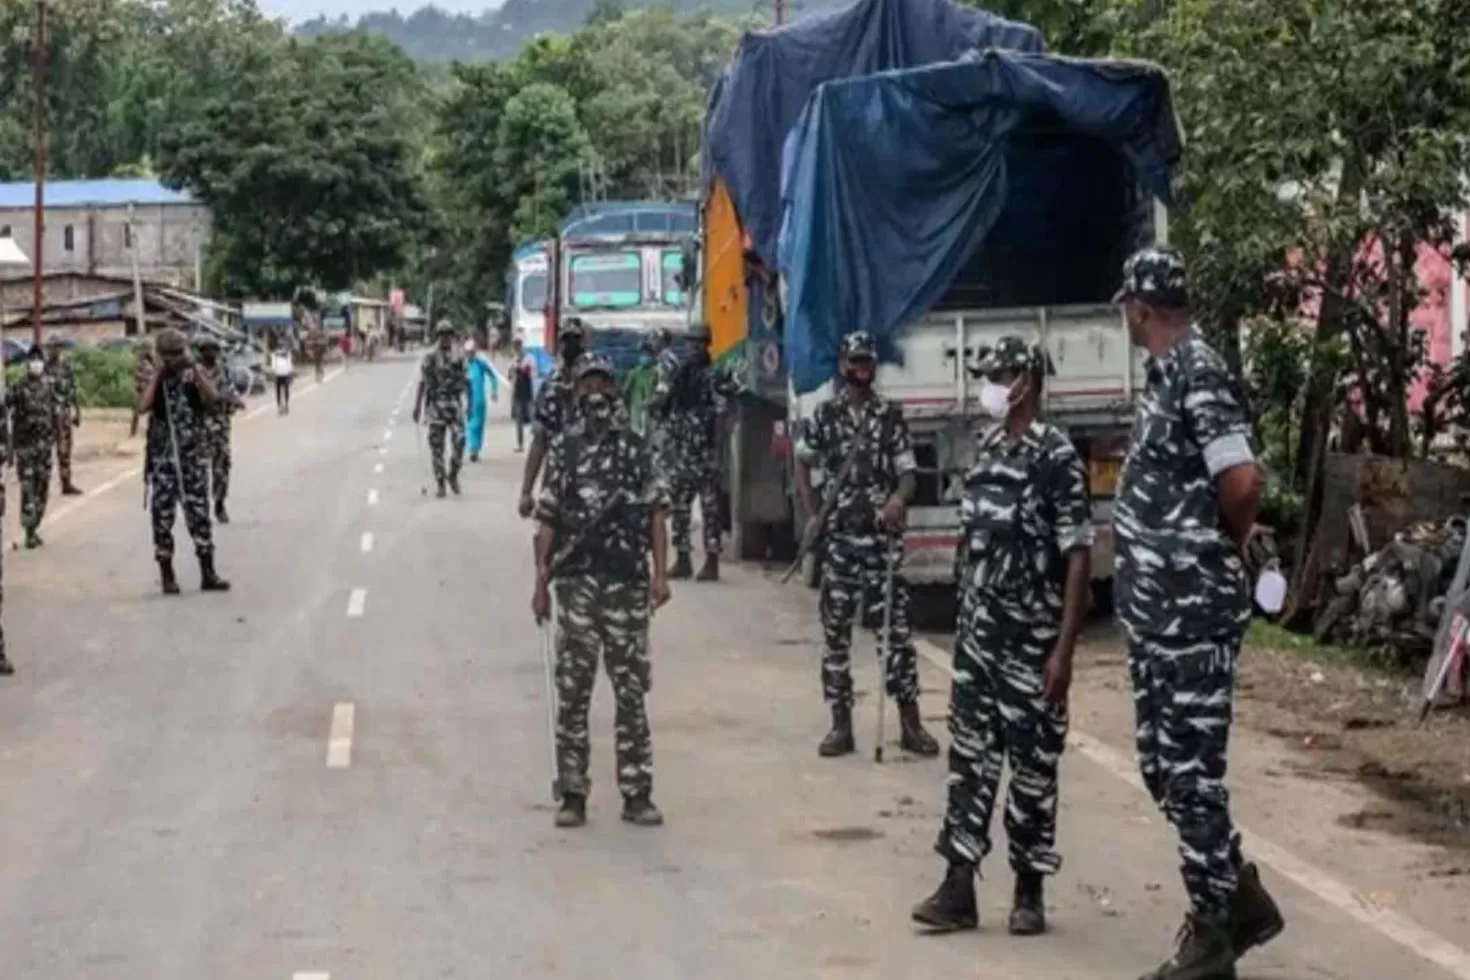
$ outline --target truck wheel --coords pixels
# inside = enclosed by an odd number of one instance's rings
[[[766,558],[769,540],[769,526],[763,523],[736,521],[734,531],[735,542],[739,559],[747,561],[761,561]]]

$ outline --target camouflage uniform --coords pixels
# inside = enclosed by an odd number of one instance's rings
[[[9,388],[7,396],[12,426],[21,502],[21,524],[28,536],[34,536],[39,529],[48,501],[54,440],[57,428],[56,417],[56,398],[50,381],[45,375],[37,376],[26,374]]]
[[[964,538],[960,610],[951,701],[948,807],[936,850],[952,863],[979,864],[991,848],[989,828],[1004,763],[1009,758],[1011,772],[1005,818],[1011,865],[1018,875],[1054,874],[1062,863],[1054,848],[1058,791],[1057,773],[1068,725],[1066,706],[1049,704],[1043,697],[1043,670],[1061,631],[1066,554],[1091,545],[1093,536],[1085,470],[1069,438],[1058,428],[1036,420],[1013,444],[1001,423],[978,438],[976,465],[968,472],[960,512]],[[1019,353],[1003,346],[993,354],[994,368],[1032,371],[1038,354],[1019,341]]]
[[[572,378],[569,371],[559,362],[546,377],[536,394],[532,412],[532,420],[535,431],[539,431],[548,441],[563,432],[575,413]]]
[[[820,603],[825,642],[821,681],[826,702],[849,708],[853,702],[850,656],[853,622],[860,604],[865,611],[864,627],[881,630],[890,538],[877,525],[877,513],[897,487],[901,477],[917,468],[910,435],[901,407],[872,394],[856,417],[857,403],[846,388],[838,396],[820,406],[804,431],[797,450],[808,464],[819,466],[832,477],[840,471],[855,438],[864,440],[849,477],[844,483],[822,533],[826,546]],[[895,576],[890,631],[891,652],[885,685],[888,693],[903,703],[916,700],[919,689],[911,622],[911,594],[901,574]],[[901,562],[902,538],[897,541]],[[885,647],[880,636],[879,657]]]
[[[436,348],[425,356],[422,366],[422,378],[424,389],[424,407],[427,418],[428,438],[435,481],[442,487],[447,479],[452,483],[456,482],[462,466],[466,438],[465,427],[465,411],[467,395],[466,366],[461,354],[454,350],[446,353]],[[450,453],[447,474],[444,458],[446,433],[449,437]]]
[[[668,507],[666,492],[655,472],[646,442],[615,419],[602,439],[594,441],[585,426],[578,425],[551,438],[535,519],[555,529],[558,546],[553,585],[557,618],[556,679],[560,702],[557,724],[558,776],[564,793],[585,798],[590,787],[588,715],[601,651],[616,699],[615,732],[619,789],[626,800],[648,798],[652,785],[652,752],[645,697],[651,686],[649,642],[651,515]],[[626,499],[587,532],[614,494],[624,493]],[[561,548],[585,531],[579,547],[563,561]]]
[[[197,368],[215,387],[219,394],[219,400],[213,407],[206,409],[203,418],[203,432],[210,477],[210,487],[217,510],[222,510],[228,495],[232,460],[232,416],[237,407],[234,392],[228,369],[222,361],[217,361],[212,369],[201,364]]]
[[[56,401],[55,441],[58,476],[63,489],[70,489],[72,485],[72,466],[74,423],[79,411],[77,376],[74,365],[62,355],[51,361],[47,361],[46,374],[51,383]]]
[[[181,496],[185,523],[200,561],[212,560],[214,547],[209,509],[209,491],[207,418],[210,411],[198,387],[176,371],[161,378],[150,415],[146,440],[145,468],[150,492],[152,533],[156,560],[171,563],[175,548],[173,527]]]
[[[0,398],[0,526],[2,528],[6,510],[6,495],[4,483],[4,471],[9,462],[11,444],[8,406],[4,400]],[[0,624],[0,676],[8,676],[14,674],[14,669],[7,657],[3,624]],[[0,609],[3,609],[3,546],[0,546]]]
[[[1238,884],[1239,836],[1232,824],[1224,781],[1236,662],[1250,610],[1246,569],[1224,528],[1214,478],[1226,470],[1254,459],[1251,417],[1243,397],[1220,356],[1192,328],[1162,357],[1148,359],[1146,387],[1141,397],[1114,506],[1116,610],[1127,635],[1136,714],[1136,741],[1144,783],[1179,835],[1184,881],[1196,917],[1215,922],[1226,917]],[[1152,249],[1130,260],[1125,273],[1125,293],[1142,296],[1185,290],[1183,263],[1169,250]]]
[[[672,509],[672,535],[675,552],[687,556],[692,550],[690,538],[693,502],[699,499],[705,554],[711,556],[720,556],[722,524],[718,485],[719,465],[715,455],[717,422],[725,400],[737,393],[736,383],[726,371],[709,365],[701,366],[679,359],[670,349],[660,356],[654,401],[665,408],[658,426],[665,445],[662,474],[669,487]]]

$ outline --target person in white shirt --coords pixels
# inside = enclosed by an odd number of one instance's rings
[[[290,389],[294,374],[294,365],[289,346],[281,346],[272,351],[270,357],[271,372],[275,380],[276,401],[279,415],[289,414]]]

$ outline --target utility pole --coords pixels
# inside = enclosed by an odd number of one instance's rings
[[[128,204],[128,232],[132,245],[130,249],[135,310],[136,334],[139,338],[146,338],[147,334],[145,301],[142,285],[139,256],[141,241],[135,222],[136,206],[132,203]]]
[[[45,94],[47,62],[47,45],[46,28],[47,0],[37,0],[37,25],[35,43],[34,87],[35,91],[35,188],[34,211],[34,242],[32,250],[33,276],[33,340],[38,347],[42,342],[42,329],[44,298],[44,190],[46,178],[46,127]]]
[[[785,0],[773,0],[774,21],[776,26],[782,26],[785,22]]]

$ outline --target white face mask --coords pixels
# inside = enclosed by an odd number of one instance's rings
[[[1010,387],[986,380],[982,383],[978,398],[982,409],[993,418],[1000,420],[1007,417],[1013,404],[1013,396],[1014,386]]]
[[[44,363],[37,361],[30,361],[27,365],[28,373],[33,376],[38,376],[44,373],[45,367]]]
[[[1256,604],[1269,615],[1277,615],[1284,606],[1288,584],[1286,578],[1279,570],[1278,566],[1273,562],[1261,572],[1256,583],[1254,596]]]

